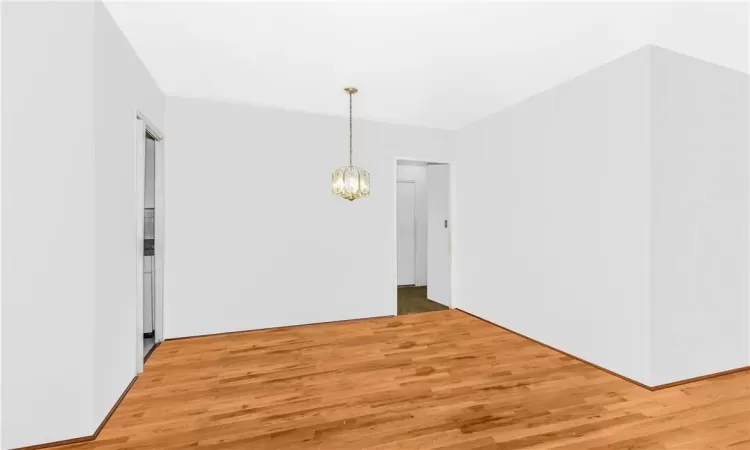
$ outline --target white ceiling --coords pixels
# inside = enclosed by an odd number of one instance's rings
[[[654,44],[742,71],[748,72],[748,3],[517,3],[439,2],[233,3],[197,2],[138,3],[110,1],[106,5],[162,89],[169,94],[216,99],[334,115],[347,115],[349,106],[343,88],[351,84],[361,89],[354,102],[355,117],[449,129],[456,129],[625,54],[645,44]]]

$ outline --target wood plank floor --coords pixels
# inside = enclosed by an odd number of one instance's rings
[[[399,287],[397,290],[397,314],[401,315],[434,311],[445,310],[449,307],[433,301],[427,298],[427,286],[413,287],[409,287]]]
[[[308,326],[165,342],[152,354],[143,373],[95,441],[60,448],[91,449],[444,449],[567,449],[750,449],[750,375],[739,373],[654,392],[642,388],[456,310],[449,310],[387,318]]]

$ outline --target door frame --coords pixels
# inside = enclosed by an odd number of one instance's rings
[[[155,224],[154,281],[155,285],[154,308],[154,326],[155,346],[164,341],[164,334],[163,265],[164,261],[164,149],[163,142],[164,136],[158,128],[140,111],[136,110],[135,131],[135,193],[136,197],[135,208],[136,234],[136,296],[136,374],[142,373],[144,363],[143,342],[143,257],[145,190],[145,141],[147,133],[155,142]]]
[[[417,229],[418,231],[417,214],[417,202],[416,181],[412,180],[397,179],[396,181],[397,185],[397,202],[398,200],[398,183],[407,183],[412,185],[413,189],[413,195],[414,207],[412,212],[413,216],[414,230],[413,228],[414,238],[414,286],[416,286],[417,276],[417,268],[418,242],[418,236]],[[402,286],[411,286],[409,285],[398,285],[398,227],[397,229],[396,241],[397,261],[397,287]],[[398,225],[398,202],[397,205],[397,215],[396,220]]]
[[[398,313],[398,251],[397,242],[398,232],[397,205],[398,196],[397,198],[398,166],[399,161],[414,162],[422,162],[428,164],[445,164],[449,166],[449,200],[450,204],[449,211],[449,219],[452,224],[450,228],[450,236],[449,243],[450,247],[451,273],[451,298],[450,305],[445,305],[452,309],[459,308],[460,304],[456,296],[456,258],[454,249],[456,248],[455,242],[456,230],[455,174],[454,165],[451,161],[422,158],[396,156],[393,161],[391,178],[393,187],[392,202],[392,211],[393,217],[392,221],[393,245],[392,243],[394,267],[392,288],[393,300],[393,314],[395,317]]]

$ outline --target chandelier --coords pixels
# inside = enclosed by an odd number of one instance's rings
[[[357,88],[349,87],[345,89],[349,96],[349,165],[341,167],[333,171],[332,178],[332,193],[350,201],[369,196],[370,191],[370,177],[367,171],[352,164],[352,95],[358,92]]]

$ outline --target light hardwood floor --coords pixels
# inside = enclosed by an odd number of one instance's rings
[[[750,449],[750,375],[745,372],[652,392],[456,310],[448,310],[388,318],[288,328],[164,342],[150,358],[143,373],[95,441],[61,448],[90,449],[435,449],[684,449]]]

